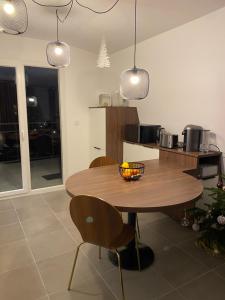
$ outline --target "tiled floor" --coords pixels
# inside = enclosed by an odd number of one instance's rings
[[[52,174],[56,174],[61,172],[60,167],[60,158],[48,158],[50,159],[36,160],[31,160],[31,172],[32,188],[34,189],[51,186],[54,186],[62,184],[62,179],[58,178],[49,180],[47,180],[42,176]],[[21,166],[20,162],[0,162],[0,174],[5,174],[0,179],[0,192],[9,191],[23,188],[22,187],[21,172]]]
[[[108,260],[106,251],[104,251],[102,260],[98,260],[98,249],[90,245],[85,245],[78,260],[78,264],[74,278],[71,292],[67,292],[67,286],[74,256],[74,251],[81,238],[71,220],[68,212],[69,198],[64,191],[50,193],[29,197],[24,197],[0,201],[0,299],[5,300],[108,300],[121,299],[118,271]],[[220,300],[225,298],[225,259],[212,257],[194,246],[195,233],[190,230],[186,230],[167,217],[159,213],[139,214],[139,220],[141,231],[142,241],[152,246],[156,256],[154,264],[146,270],[141,272],[135,272],[123,271],[124,276],[126,300],[149,300],[153,299],[170,300]]]

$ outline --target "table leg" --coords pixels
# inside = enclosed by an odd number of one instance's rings
[[[123,269],[130,270],[139,270],[138,266],[137,253],[135,245],[135,240],[132,240],[127,246],[126,248],[119,251],[121,259],[121,265]],[[146,245],[139,243],[138,248],[139,248],[140,262],[141,270],[148,268],[153,262],[154,260],[154,254],[151,248]],[[137,217],[136,213],[128,213],[128,224],[136,228],[136,217]],[[118,264],[117,257],[114,252],[109,251],[109,258],[112,263],[117,266]]]

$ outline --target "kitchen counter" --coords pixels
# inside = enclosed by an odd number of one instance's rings
[[[222,153],[218,151],[200,152],[187,152],[185,151],[181,148],[173,148],[173,149],[161,147],[158,145],[153,143],[145,144],[136,143],[124,140],[124,142],[131,144],[144,146],[145,147],[155,149],[159,149],[160,151],[164,151],[174,153],[176,154],[188,156],[196,158],[212,157],[216,156],[220,156],[221,154]]]

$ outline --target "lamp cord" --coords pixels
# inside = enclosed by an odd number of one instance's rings
[[[134,32],[134,69],[136,69],[136,52],[137,36],[137,0],[135,0],[135,12],[134,10],[135,17]]]
[[[74,1],[72,0],[68,1],[68,3],[59,5],[51,5],[39,3],[37,0],[33,0],[31,1],[40,6],[47,7],[51,7],[58,8],[65,7],[69,5]]]
[[[59,13],[59,8],[56,9],[56,13],[57,19],[61,22],[59,23],[64,23],[68,17],[73,7],[74,1],[75,0],[71,0],[67,5],[67,6],[71,5],[70,6],[64,18],[62,18],[64,19],[60,18],[58,11]]]
[[[57,42],[59,42],[59,19],[57,15],[57,9],[56,11],[56,15],[57,29]]]
[[[73,6],[74,2],[74,0],[70,0],[68,3],[60,5],[52,5],[42,4],[37,1],[38,0],[33,0],[31,1],[40,6],[47,7],[53,7],[58,9],[64,7],[71,5],[71,6],[68,13],[67,13],[65,18],[64,21],[68,16]],[[91,8],[85,5],[84,5],[77,0],[75,0],[77,4],[81,7],[89,10],[97,14],[103,14],[107,13],[113,9],[117,4],[120,0],[116,0],[114,4],[109,8],[105,10],[101,11],[98,11]]]
[[[74,0],[70,0],[68,3],[61,5],[57,5],[51,6],[53,5],[42,4],[38,2],[36,1],[38,0],[33,0],[31,1],[38,5],[44,7],[52,7],[56,8],[57,27],[57,41],[58,39],[58,25],[59,27],[58,20],[60,23],[64,23],[68,17],[72,9],[74,4]],[[117,4],[120,0],[116,0],[116,2],[108,9],[102,11],[98,11],[91,8],[87,6],[82,4],[77,0],[75,0],[78,5],[83,8],[85,8],[97,14],[103,14],[107,13],[113,9]],[[62,19],[59,15],[59,9],[68,6],[70,6],[64,18]]]
[[[97,14],[103,14],[107,13],[113,9],[117,4],[120,0],[116,0],[116,2],[108,9],[102,11],[98,11],[91,8],[87,6],[82,4],[77,0],[75,0],[78,5],[91,11]]]

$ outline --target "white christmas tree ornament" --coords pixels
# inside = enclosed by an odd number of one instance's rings
[[[97,62],[97,67],[102,68],[109,68],[111,64],[110,63],[110,59],[108,55],[108,52],[105,39],[103,38],[101,42],[100,50],[99,55]]]

